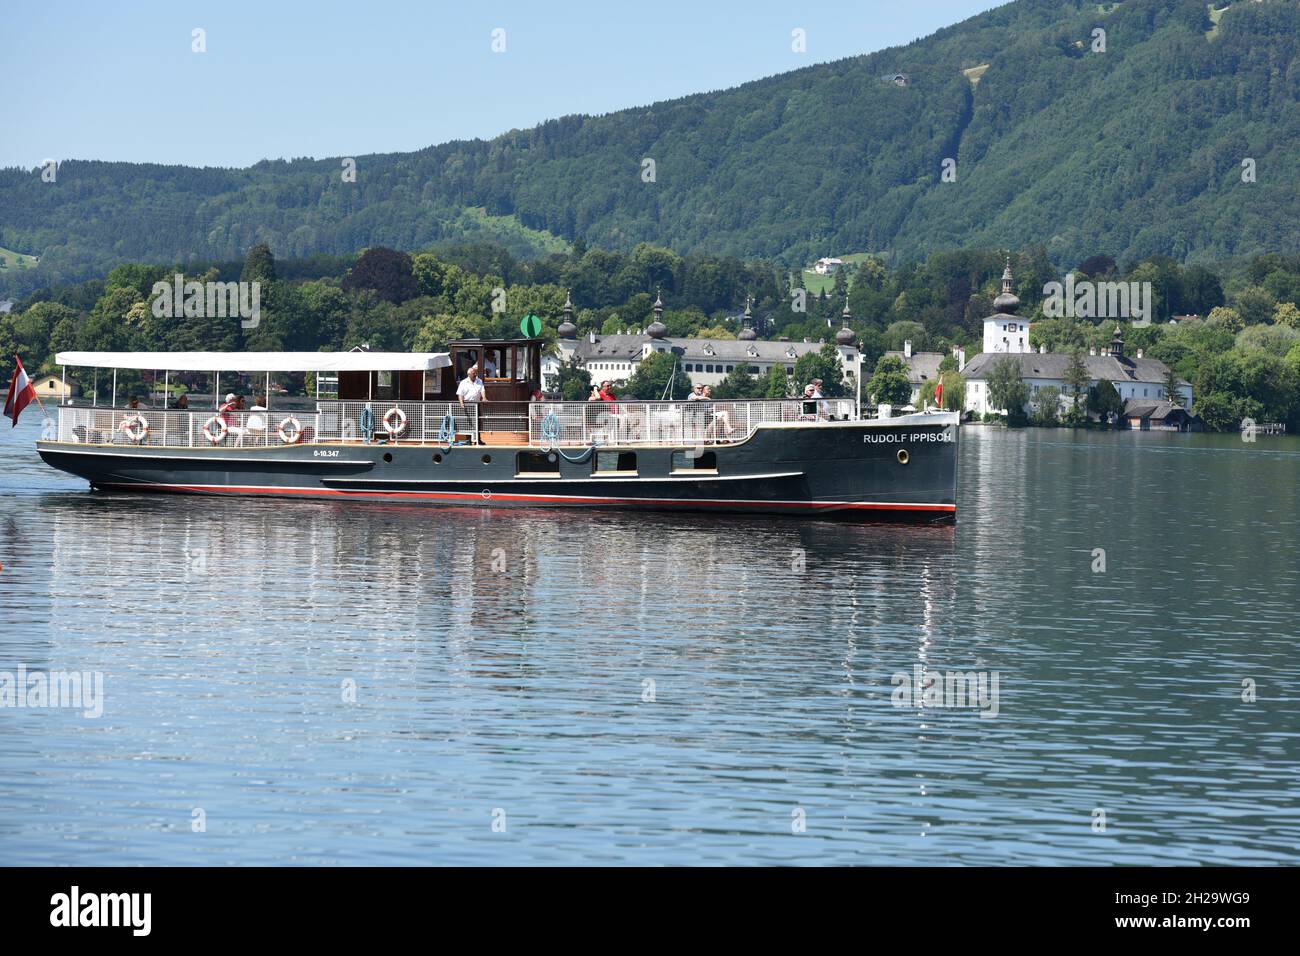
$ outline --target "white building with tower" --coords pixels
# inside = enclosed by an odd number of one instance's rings
[[[1012,290],[1012,274],[1008,257],[1002,280],[1002,291],[994,300],[995,313],[984,321],[983,343],[982,350],[983,354],[1006,353],[1024,353],[1030,351],[1029,336],[1029,321],[1015,313],[1019,306],[1019,300]]]
[[[1035,351],[1029,343],[1030,322],[1017,314],[1020,302],[1012,291],[1012,275],[1009,260],[1003,275],[1003,291],[994,301],[995,313],[984,320],[983,351],[968,362],[959,356],[960,368],[966,380],[966,410],[977,415],[1006,413],[1006,409],[992,406],[988,392],[988,376],[997,363],[1009,359],[1017,363],[1022,380],[1028,385],[1031,404],[1041,389],[1051,387],[1066,392],[1066,377],[1072,356],[1062,353],[1047,353],[1044,347]],[[1164,396],[1168,367],[1159,360],[1145,357],[1142,349],[1137,349],[1135,357],[1127,357],[1121,328],[1117,325],[1109,345],[1100,352],[1093,347],[1082,359],[1087,373],[1089,389],[1104,381],[1110,381],[1124,402],[1159,402]],[[1193,396],[1191,384],[1179,378],[1177,388],[1184,410],[1192,411]]]

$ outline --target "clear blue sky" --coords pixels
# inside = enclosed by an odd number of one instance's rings
[[[5,93],[0,111],[0,166],[34,167],[46,158],[142,161],[215,166],[246,166],[263,158],[320,157],[412,150],[452,139],[491,136],[565,114],[606,112],[739,83],[807,65],[903,44],[997,5],[1003,0],[824,0],[802,3],[761,0],[627,0],[488,3],[400,0],[285,2],[139,0],[118,11],[103,0],[50,3],[7,3],[3,18]],[[191,53],[191,30],[205,28],[207,53]],[[791,30],[806,30],[807,53],[791,52]],[[506,52],[492,53],[491,32],[505,29]]]

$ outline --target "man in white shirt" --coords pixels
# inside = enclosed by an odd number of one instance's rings
[[[484,383],[479,379],[477,365],[472,365],[467,369],[466,377],[458,385],[456,394],[463,409],[467,402],[474,403],[486,401]]]

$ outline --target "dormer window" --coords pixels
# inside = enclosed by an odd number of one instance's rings
[[[716,353],[711,345],[705,345],[704,350],[705,354],[712,356]]]
[[[787,356],[793,359],[797,357],[796,351],[791,347],[786,352]]]

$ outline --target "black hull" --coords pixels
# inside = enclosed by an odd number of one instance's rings
[[[857,520],[948,522],[954,521],[958,427],[953,416],[915,416],[903,423],[855,422],[808,425],[760,426],[746,442],[703,448],[716,457],[716,473],[673,471],[673,454],[684,446],[609,446],[601,452],[624,451],[636,454],[636,474],[594,476],[592,461],[579,449],[566,449],[557,475],[517,474],[518,453],[538,450],[520,446],[458,446],[448,450],[432,445],[318,444],[255,448],[173,448],[40,442],[37,450],[48,464],[84,478],[96,489],[199,494],[399,501],[439,506],[607,508],[792,515]]]

